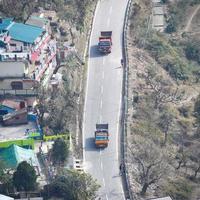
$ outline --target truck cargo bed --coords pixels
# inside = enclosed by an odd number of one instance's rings
[[[112,35],[112,31],[101,31],[101,37],[111,37]]]
[[[107,147],[108,145],[109,137],[108,128],[108,124],[106,123],[104,124],[96,124],[95,139],[95,143],[96,147]]]
[[[107,130],[108,132],[108,124],[96,124],[96,130]]]

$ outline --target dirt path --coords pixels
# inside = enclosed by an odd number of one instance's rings
[[[200,8],[200,5],[198,5],[196,9],[194,11],[190,17],[184,30],[184,32],[188,32],[192,21],[194,17],[197,13]]]

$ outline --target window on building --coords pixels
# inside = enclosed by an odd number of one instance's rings
[[[10,46],[16,47],[16,44],[14,43],[10,43]]]
[[[19,90],[23,89],[23,83],[20,81],[13,81],[12,83],[11,81],[11,86],[13,90]]]
[[[37,66],[42,64],[41,63],[40,61],[35,61],[35,65]]]

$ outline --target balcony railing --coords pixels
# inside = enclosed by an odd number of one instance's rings
[[[17,61],[28,60],[29,56],[28,57],[29,53],[27,52],[19,52],[15,53],[11,52],[9,53],[3,52],[2,54],[1,52],[2,60],[3,61]]]
[[[24,89],[20,90],[6,89],[0,89],[0,96],[12,95],[19,96],[37,96],[38,94],[38,90],[36,89]]]
[[[56,55],[56,53],[53,54],[45,60],[45,64],[42,68],[42,69],[38,74],[36,77],[36,80],[40,81],[41,78],[43,74],[46,70],[47,69],[49,64]]]

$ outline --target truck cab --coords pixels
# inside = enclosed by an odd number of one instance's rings
[[[95,144],[97,148],[103,147],[104,148],[108,146],[109,137],[108,128],[108,124],[96,124],[95,139]]]

